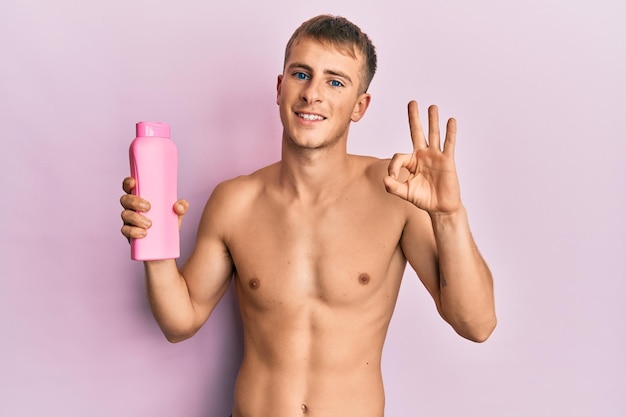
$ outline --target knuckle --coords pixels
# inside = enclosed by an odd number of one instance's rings
[[[130,203],[129,199],[130,195],[129,194],[125,194],[120,197],[120,204],[125,208],[130,208]]]
[[[127,210],[122,211],[121,216],[121,217],[125,224],[129,224],[131,222],[133,213],[131,210],[125,209]]]
[[[393,157],[391,162],[395,164],[402,163],[403,160],[406,159],[409,154],[401,153],[396,153]]]

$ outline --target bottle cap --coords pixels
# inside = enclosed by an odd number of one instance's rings
[[[137,122],[136,125],[136,137],[143,137],[147,136],[152,137],[157,137],[170,138],[170,128],[168,124],[161,122]]]

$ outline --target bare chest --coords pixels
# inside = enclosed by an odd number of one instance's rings
[[[364,300],[396,293],[405,263],[399,243],[403,225],[400,219],[389,215],[384,204],[368,204],[365,200],[359,203],[345,199],[322,207],[281,206],[276,204],[261,203],[246,218],[241,220],[228,245],[235,265],[242,295],[248,298],[260,308],[269,307],[277,303],[285,306],[305,300],[317,300],[330,305],[362,304]]]

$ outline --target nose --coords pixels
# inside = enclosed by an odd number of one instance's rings
[[[321,87],[317,81],[312,78],[304,87],[301,93],[301,99],[309,104],[322,101],[322,97],[320,89]]]

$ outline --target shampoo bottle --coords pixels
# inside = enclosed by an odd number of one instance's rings
[[[152,225],[147,231],[147,236],[139,239],[131,239],[131,259],[144,261],[151,260],[172,259],[180,257],[180,247],[178,221],[178,217],[173,208],[177,198],[177,172],[178,154],[176,146],[170,137],[170,129],[167,124],[158,122],[138,122],[136,126],[136,138],[132,141],[129,151],[131,176],[137,181],[133,193],[148,201],[151,207],[145,215],[151,220]]]

